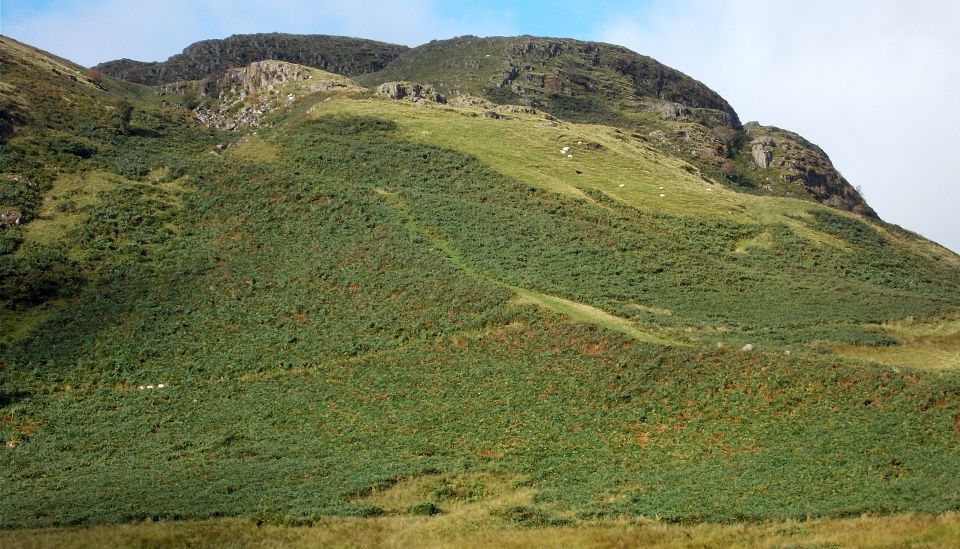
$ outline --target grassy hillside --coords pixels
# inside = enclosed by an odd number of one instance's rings
[[[465,36],[447,40],[433,41],[403,53],[380,72],[366,76],[365,80],[375,82],[404,79],[430,83],[446,94],[486,95],[506,103],[522,99],[529,104],[574,117],[605,118],[608,123],[647,115],[656,118],[659,100],[678,103],[699,110],[697,114],[718,124],[734,127],[740,125],[736,114],[726,101],[703,84],[648,57],[640,55],[620,46],[566,39],[539,38],[530,36],[481,38]]]
[[[379,72],[360,76],[361,81],[370,84],[394,80],[410,80],[432,84],[445,94],[484,97],[495,102],[519,104],[543,110],[566,121],[609,125],[625,129],[632,137],[693,164],[717,181],[738,191],[762,195],[801,198],[876,218],[876,214],[835,168],[822,150],[795,134],[751,123],[749,132],[742,128],[735,110],[721,97],[702,83],[651,58],[611,44],[529,36],[481,38],[466,36],[433,42],[405,51]],[[777,169],[761,169],[753,162],[751,144],[772,133],[778,137],[767,148]]]
[[[1,524],[2,528],[241,516],[279,525],[309,524],[333,516],[452,515],[466,504],[481,504],[482,523],[561,527],[646,517],[682,523],[753,521],[955,510],[960,504],[960,370],[933,352],[921,363],[896,358],[933,341],[947,354],[956,349],[960,299],[960,257],[907,231],[805,201],[732,193],[684,161],[617,128],[555,121],[502,108],[497,119],[481,108],[387,100],[364,93],[317,92],[269,114],[255,134],[217,132],[192,123],[186,110],[131,84],[88,86],[18,61],[4,76],[4,95],[25,115],[3,145],[4,200],[31,213],[31,220],[3,228],[0,399]],[[3,59],[48,59],[3,39]],[[131,104],[129,120],[106,116]]]

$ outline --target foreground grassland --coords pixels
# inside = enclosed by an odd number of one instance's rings
[[[548,547],[581,547],[602,548],[641,547],[659,549],[691,547],[710,548],[740,547],[745,548],[820,547],[897,548],[903,547],[952,548],[960,546],[960,518],[954,512],[938,516],[906,515],[735,525],[674,525],[648,521],[595,521],[580,525],[527,528],[511,525],[505,521],[458,516],[353,519],[329,518],[309,527],[280,527],[233,519],[186,522],[154,522],[81,528],[57,528],[0,532],[0,544],[11,549],[38,549],[52,547],[96,548],[105,547],[259,547],[471,547],[475,548]]]
[[[563,128],[369,100],[306,98],[247,138],[199,129],[179,107],[138,101],[129,121],[117,123],[115,92],[78,83],[68,90],[34,78],[78,107],[26,104],[38,120],[4,144],[3,171],[36,181],[36,186],[4,186],[5,197],[33,219],[2,234],[0,393],[0,529],[135,522],[144,536],[204,536],[225,527],[253,543],[263,531],[310,541],[328,535],[403,541],[449,523],[469,543],[521,543],[545,532],[579,543],[582,535],[605,539],[661,532],[668,543],[690,529],[631,521],[655,517],[669,524],[755,522],[754,526],[696,526],[704,537],[738,534],[777,541],[782,521],[822,517],[825,521],[788,525],[812,536],[847,535],[866,524],[943,540],[956,529],[955,511],[960,503],[960,370],[888,358],[875,362],[837,355],[852,348],[891,353],[907,345],[953,346],[960,291],[958,258],[903,231],[797,200],[742,197],[717,188],[676,162],[593,126]],[[498,138],[544,149],[527,169],[499,163]],[[67,536],[126,535],[107,528],[2,533],[7,540]],[[561,159],[557,147],[576,140],[600,144]],[[225,518],[260,521],[162,522]],[[846,520],[864,513],[895,516]],[[327,529],[273,528],[323,524]],[[432,143],[431,131],[451,133]],[[457,526],[460,511],[473,518]]]

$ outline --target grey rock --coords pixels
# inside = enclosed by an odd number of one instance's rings
[[[767,148],[768,146],[762,141],[757,141],[752,144],[751,149],[751,155],[756,166],[762,169],[765,169],[770,167],[773,157],[773,153]]]
[[[389,82],[380,85],[377,90],[377,95],[382,95],[395,100],[403,99],[407,95],[407,91],[403,84],[399,82]]]
[[[17,209],[10,209],[5,211],[0,211],[0,227],[6,227],[16,225],[20,225],[22,222],[22,212]]]
[[[447,102],[446,98],[432,87],[410,82],[387,82],[377,87],[375,94],[396,100],[408,99],[415,102],[421,100],[443,104]]]

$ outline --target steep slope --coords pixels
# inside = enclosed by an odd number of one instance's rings
[[[194,117],[202,123],[216,128],[232,130],[257,127],[264,115],[278,108],[291,105],[299,96],[319,92],[342,93],[361,92],[361,88],[348,78],[317,69],[280,61],[269,60],[256,62],[245,67],[230,69],[218,77],[195,81],[179,82],[162,86],[162,94],[171,93],[187,96],[189,104],[200,103],[194,110]]]
[[[734,189],[766,195],[805,198],[863,215],[876,216],[850,184],[833,167],[822,150],[796,135],[780,131],[780,141],[789,142],[793,151],[788,161],[790,174],[776,174],[779,185],[770,184],[768,171],[758,174],[748,161],[753,141],[741,127],[737,113],[723,98],[700,82],[653,59],[615,45],[566,39],[542,38],[526,36],[482,38],[467,36],[428,43],[403,53],[380,72],[362,77],[363,82],[376,83],[391,80],[409,80],[431,84],[447,95],[470,94],[502,103],[516,103],[541,109],[563,119],[578,122],[612,125],[625,128],[647,141],[698,166],[703,171]]]
[[[192,44],[176,55],[163,62],[144,62],[125,59],[100,63],[94,69],[110,76],[140,84],[160,84],[188,80],[198,80],[217,75],[230,68],[241,67],[255,61],[278,60],[309,66],[344,75],[354,75],[378,71],[408,47],[369,40],[336,36],[269,33],[259,34],[233,35],[225,39],[206,40]]]
[[[235,516],[279,524],[312,523],[326,515],[373,516],[455,511],[473,503],[490,524],[579,524],[600,517],[660,517],[669,521],[753,521],[867,513],[939,512],[960,507],[960,373],[947,362],[935,374],[887,355],[882,364],[851,359],[835,352],[910,348],[910,334],[933,335],[944,348],[954,344],[960,310],[960,257],[903,230],[805,200],[737,193],[718,185],[687,162],[618,127],[574,123],[511,106],[367,92],[299,89],[288,104],[285,86],[307,86],[321,75],[306,67],[259,65],[232,74],[221,88],[224,101],[275,87],[282,101],[263,115],[256,131],[207,129],[169,95],[104,79],[103,89],[80,87],[39,65],[4,74],[4,96],[25,98],[32,113],[3,145],[3,175],[45,173],[33,219],[2,230],[0,284],[11,290],[39,277],[58,291],[0,295],[4,341],[0,350],[0,465],[7,488],[0,496],[0,527]],[[125,124],[108,117],[123,99],[133,108]],[[28,54],[2,41],[4,60]]]
[[[141,178],[165,155],[184,156],[202,152],[209,136],[191,123],[188,111],[176,106],[179,96],[160,98],[156,90],[103,77],[6,37],[0,37],[0,63],[4,74],[0,86],[0,104],[4,105],[5,132],[0,159],[0,300],[5,304],[0,314],[0,342],[27,325],[19,315],[10,312],[17,309],[30,315],[37,305],[73,294],[83,282],[82,262],[63,245],[63,237],[87,216],[83,211],[98,204],[97,193],[113,187],[118,178],[87,178],[84,173],[103,169],[126,177]]]
[[[409,80],[429,83],[446,95],[485,95],[500,102],[519,103],[539,108],[578,121],[612,123],[659,118],[662,113],[680,111],[686,116],[709,124],[739,128],[738,116],[725,100],[701,83],[648,57],[640,55],[620,46],[575,40],[528,37],[502,37],[482,38],[466,36],[447,40],[430,42],[401,54],[381,72],[367,77],[363,81]]]
[[[747,140],[738,159],[748,166],[743,169],[760,187],[773,193],[789,196],[793,194],[811,196],[817,201],[839,209],[843,209],[869,217],[877,218],[876,213],[863,199],[859,192],[837,171],[824,151],[795,133],[773,127],[765,127],[751,121],[745,127]]]

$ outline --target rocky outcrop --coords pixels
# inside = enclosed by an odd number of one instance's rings
[[[437,103],[447,103],[446,98],[432,87],[410,82],[388,82],[380,85],[376,88],[376,94],[385,97],[396,100],[407,99],[414,102],[425,101]]]
[[[877,214],[864,200],[857,190],[838,172],[825,152],[819,147],[795,133],[774,127],[762,126],[753,121],[744,126],[749,140],[749,154],[760,181],[765,181],[764,188],[771,190],[778,186],[793,190],[787,192],[794,196],[806,196],[823,204],[876,219]]]
[[[203,104],[194,111],[195,118],[207,126],[230,130],[258,127],[264,115],[278,108],[290,105],[298,98],[310,93],[340,91],[361,91],[359,87],[348,78],[303,66],[274,60],[251,63],[246,67],[228,70],[218,78],[171,84],[161,87],[166,93],[197,93],[212,100]]]
[[[412,49],[398,56],[387,68],[365,80],[372,83],[409,79],[430,84],[449,97],[462,94],[483,95],[499,103],[521,103],[561,115],[570,108],[588,110],[604,104],[631,111],[629,103],[641,99],[647,104],[666,102],[690,109],[712,110],[719,114],[705,118],[732,128],[740,128],[740,122],[734,110],[723,98],[703,84],[651,58],[614,45],[568,39],[541,38],[528,36],[483,38],[464,36],[448,40],[434,41]]]
[[[253,62],[273,59],[298,64],[348,76],[374,72],[382,69],[409,47],[368,40],[336,36],[271,33],[262,34],[233,35],[225,39],[207,40],[195,43],[163,62],[144,62],[124,59],[102,63],[93,68],[105,74],[131,82],[153,85],[183,81],[200,80],[223,73],[227,69],[245,66]]]
[[[8,209],[0,209],[0,228],[16,225],[20,225],[24,221],[23,214],[18,208],[10,208]]]
[[[767,136],[759,138],[751,143],[751,155],[755,165],[759,168],[764,169],[770,167],[773,155],[770,149],[773,145],[772,139]]]
[[[615,126],[628,131],[624,134],[646,142],[697,167],[703,173],[735,190],[808,198],[841,209],[876,216],[855,189],[838,173],[822,150],[792,133],[756,126],[747,134],[730,104],[706,85],[649,57],[609,44],[527,36],[482,38],[466,36],[423,44],[400,55],[382,71],[360,78],[370,84],[406,80],[428,83],[455,103],[460,96],[483,97],[495,104],[517,104],[540,110],[567,121]],[[484,111],[503,116],[501,109],[485,107]]]
[[[287,83],[301,83],[299,90],[307,92],[329,91],[333,90],[358,89],[357,85],[350,80],[333,74],[319,73],[304,66],[275,60],[253,62],[246,67],[226,71],[215,83],[220,99],[231,96],[246,97],[252,94],[277,91]]]

